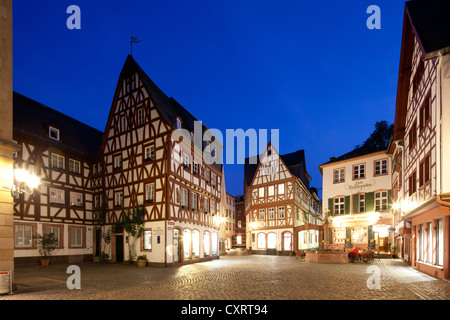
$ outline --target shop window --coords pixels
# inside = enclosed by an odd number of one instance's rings
[[[263,233],[259,233],[257,237],[257,248],[261,249],[265,249],[266,247],[266,235]]]

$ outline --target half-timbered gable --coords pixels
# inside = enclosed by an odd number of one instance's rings
[[[393,181],[393,197],[395,201],[396,226],[400,229],[395,238],[401,256],[415,267],[434,276],[448,278],[450,274],[450,268],[447,251],[448,243],[442,241],[450,221],[449,215],[444,213],[450,206],[450,201],[446,201],[450,190],[445,178],[449,176],[449,153],[446,147],[450,140],[449,111],[450,65],[449,61],[450,43],[448,35],[450,28],[450,13],[448,3],[432,0],[427,2],[409,1],[405,4],[394,128],[394,135],[389,152],[392,157],[394,170]]]
[[[264,153],[258,157],[247,158],[244,171],[244,180],[246,192],[245,197],[245,211],[249,218],[250,225],[252,229],[252,248],[258,251],[269,249],[288,252],[294,250],[294,242],[297,237],[294,233],[294,228],[304,224],[304,218],[309,222],[312,194],[309,189],[309,176],[306,170],[304,154],[303,150],[288,154],[282,155],[269,143]],[[295,232],[300,231],[295,228]]]
[[[14,139],[22,149],[14,155],[14,169],[24,169],[37,175],[40,179],[40,186],[31,194],[22,193],[16,197],[14,203],[14,214],[17,233],[25,226],[32,226],[35,233],[44,234],[50,230],[54,233],[58,233],[59,245],[56,255],[62,257],[81,254],[92,254],[92,250],[88,250],[89,244],[92,248],[92,232],[88,232],[89,227],[93,222],[94,197],[92,190],[92,167],[101,142],[102,133],[67,116],[19,94],[14,92]],[[34,241],[28,241],[25,246],[20,239],[16,237],[16,256],[19,258],[30,253],[30,249],[36,249]],[[81,228],[83,240],[73,244],[71,234],[73,228]],[[71,250],[72,246],[83,250]]]
[[[194,126],[195,118],[174,99],[170,98],[157,87],[131,56],[128,56],[120,74],[104,135],[101,151],[104,171],[102,172],[106,205],[108,209],[107,224],[114,224],[119,221],[124,212],[142,204],[146,210],[145,221],[149,236],[149,249],[140,248],[140,252],[145,252],[153,264],[179,263],[187,259],[203,258],[212,254],[205,254],[206,248],[213,248],[212,244],[200,246],[205,241],[212,242],[212,235],[217,232],[219,220],[215,214],[220,210],[223,169],[217,162],[210,164],[203,160],[203,143],[199,147],[193,143]],[[184,242],[178,242],[178,236],[186,231],[190,233]],[[174,251],[173,241],[185,249],[183,253]],[[112,254],[113,260],[118,258],[114,250],[121,250],[112,246]],[[201,126],[200,134],[204,133],[205,127]],[[196,230],[193,226],[200,226],[200,230]]]

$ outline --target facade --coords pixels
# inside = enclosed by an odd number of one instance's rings
[[[36,242],[32,237],[36,234],[45,235],[53,232],[58,242],[53,259],[64,261],[81,261],[92,258],[95,234],[94,221],[94,178],[93,168],[102,138],[103,133],[65,115],[17,93],[14,93],[14,139],[20,148],[14,155],[14,170],[25,170],[33,173],[40,178],[40,184],[32,194],[17,194],[14,200],[14,255],[16,263],[26,263],[39,258]]]
[[[1,125],[0,132],[0,186],[4,187],[0,189],[0,270],[6,270],[11,271],[14,275],[14,235],[13,212],[13,199],[9,189],[13,184],[13,154],[17,149],[13,142],[13,71],[13,47],[12,0],[0,1],[0,19],[1,23],[0,34],[0,41],[1,45],[0,56],[0,118]]]
[[[193,135],[204,135],[206,128],[200,125],[200,132],[195,131],[196,119],[174,99],[167,96],[156,86],[135,61],[132,56],[128,56],[120,74],[104,135],[101,150],[101,161],[104,197],[108,213],[105,224],[112,226],[111,255],[113,261],[129,260],[129,255],[122,250],[127,244],[127,234],[114,227],[124,214],[143,204],[146,212],[144,236],[137,248],[136,255],[146,255],[150,265],[165,266],[213,259],[218,257],[219,230],[223,180],[223,168],[217,158],[220,154],[213,143],[206,145],[207,138]],[[206,148],[215,159],[207,162],[203,156]],[[194,139],[199,139],[203,143],[198,147]]]
[[[244,198],[241,194],[235,197],[235,207],[236,211],[235,222],[234,229],[235,227],[235,237],[233,238],[232,245],[233,248],[246,248],[246,226],[245,203]]]
[[[394,136],[389,151],[396,167],[392,178],[396,223],[398,227],[397,242],[401,249],[403,259],[419,270],[439,278],[449,278],[450,274],[449,236],[450,224],[450,148],[450,84],[450,38],[443,36],[450,27],[450,11],[447,3],[438,1],[408,1],[405,6],[394,129]]]
[[[247,249],[251,249],[252,253],[265,254],[291,254],[295,251],[318,248],[321,236],[321,204],[308,186],[310,178],[306,170],[306,164],[303,150],[280,156],[273,146],[269,143],[264,153],[260,157],[247,158],[244,167],[244,182],[245,208],[247,232]]]
[[[221,219],[220,232],[220,238],[223,239],[223,244],[221,244],[220,252],[224,252],[232,248],[232,242],[234,238],[235,234],[235,197],[226,192],[226,202],[223,215]]]
[[[212,143],[206,127],[199,125],[200,131],[196,130],[196,119],[174,99],[166,96],[150,79],[132,57],[128,56],[121,71],[104,133],[89,127],[67,116],[19,94],[14,93],[14,139],[22,149],[14,155],[14,167],[34,172],[42,181],[33,194],[21,194],[14,200],[15,260],[25,262],[39,258],[36,243],[31,237],[35,234],[54,233],[59,243],[52,259],[64,261],[83,261],[103,252],[114,262],[135,260],[136,256],[145,254],[150,265],[159,266],[169,266],[218,258],[220,215],[223,206],[224,186],[223,168],[219,160],[221,144]],[[125,232],[121,223],[122,217],[138,208],[144,208],[144,235],[139,239],[134,239]],[[194,143],[198,137],[201,145]],[[206,162],[204,155],[206,150],[208,157]]]
[[[389,253],[390,247],[393,242],[393,216],[391,210],[392,205],[391,194],[391,171],[389,157],[383,149],[374,149],[370,150],[356,149],[337,158],[333,158],[319,167],[323,177],[324,225],[324,247],[339,250],[356,248],[363,250],[370,248],[381,253]]]

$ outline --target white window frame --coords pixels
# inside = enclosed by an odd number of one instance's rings
[[[272,220],[275,218],[275,211],[273,207],[269,208],[268,209],[268,218]]]
[[[72,192],[71,190],[70,195],[70,204],[71,206],[75,206],[79,207],[83,206],[83,194],[78,192]]]
[[[59,141],[60,139],[60,130],[54,127],[50,126],[49,125],[49,130],[48,134],[51,139]]]
[[[384,211],[388,209],[388,191],[377,191],[379,192],[375,192],[374,200],[375,206],[375,211]]]
[[[259,209],[259,220],[265,220],[265,209]]]
[[[114,202],[115,206],[123,206],[123,191],[117,191],[116,193],[115,191],[114,198],[115,198]]]
[[[279,207],[278,208],[278,218],[280,219],[284,219],[285,217],[285,207],[283,206]]]
[[[363,179],[365,178],[365,164],[357,164],[359,165],[354,165],[352,171],[353,169],[353,178],[354,180]]]
[[[81,228],[77,228],[73,227],[75,228],[70,228],[70,235],[69,233],[70,241],[70,246],[73,247],[83,247],[83,229]],[[73,234],[73,232],[76,232],[76,234]]]
[[[194,211],[196,211],[198,206],[197,201],[197,194],[195,192],[191,192],[191,209]]]
[[[81,174],[81,162],[76,160],[72,159],[69,158],[69,171],[73,173]]]
[[[188,207],[189,199],[188,190],[183,188],[181,188],[181,205],[182,207],[186,207],[186,208]]]
[[[20,248],[32,248],[33,246],[33,226],[29,225],[16,224],[14,232],[15,236],[14,243],[15,247]]]
[[[154,202],[155,200],[155,184],[153,181],[152,183],[146,184],[146,201]]]
[[[61,189],[53,188],[49,188],[49,203],[56,204],[65,204],[65,191]]]
[[[338,169],[334,169],[333,174],[333,179],[334,183],[338,183],[345,182],[345,168],[342,168]]]
[[[155,158],[155,148],[152,144],[152,146],[149,146],[145,148],[145,160],[154,160]]]
[[[284,195],[285,193],[285,184],[283,183],[279,184],[278,185],[278,195]]]
[[[274,194],[274,186],[272,185],[270,186],[268,186],[268,196],[273,196]]]
[[[259,198],[265,197],[264,196],[264,188],[262,187],[260,187],[258,191],[259,193]]]
[[[387,167],[387,160],[385,159],[383,160],[376,160],[375,163],[375,170],[374,174],[375,176],[379,176],[388,174]]]
[[[60,245],[60,228],[56,226],[45,226],[45,229],[44,234],[47,235],[52,234],[53,232],[54,237],[53,237],[56,241],[56,247],[59,247]]]
[[[56,169],[60,169],[64,170],[65,168],[65,160],[64,156],[59,155],[61,154],[52,153],[52,157],[51,159],[52,164],[52,168]]]
[[[334,210],[333,211],[333,215],[341,215],[345,214],[345,198],[343,197],[335,197],[333,201],[333,206]]]
[[[145,229],[143,235],[143,250],[151,250],[152,248],[152,230],[148,229]]]

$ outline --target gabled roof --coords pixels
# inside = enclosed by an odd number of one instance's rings
[[[424,52],[426,59],[445,54],[450,52],[450,5],[448,0],[414,0],[406,2],[406,9],[408,13],[411,24]]]
[[[20,135],[67,152],[90,158],[96,156],[99,150],[101,144],[103,133],[100,131],[62,113],[24,96],[14,91],[13,96],[13,129],[14,135]],[[60,130],[60,140],[58,141],[49,137],[49,125]]]
[[[127,78],[137,71],[139,77],[143,82],[158,112],[165,122],[174,129],[176,129],[176,119],[180,117],[182,124],[182,128],[188,131],[193,131],[195,121],[199,121],[195,117],[173,98],[166,95],[149,77],[143,70],[131,55],[128,55],[119,76],[118,86],[120,86],[122,80]],[[223,169],[223,165],[215,163],[212,165],[221,172]],[[202,124],[203,133],[209,128]],[[217,141],[223,149],[223,147],[219,141]]]
[[[333,157],[328,161],[319,166],[319,168],[320,168],[325,165],[342,161],[367,155],[374,153],[376,153],[382,151],[386,151],[386,147],[375,146],[377,147],[369,147],[371,148],[363,147],[355,148],[355,149],[342,155],[338,157]]]
[[[309,175],[306,170],[306,166],[305,155],[304,150],[299,150],[294,152],[282,155],[279,155],[281,159],[288,168],[292,174],[301,180],[305,186],[305,187],[309,189]],[[244,167],[244,191],[248,188],[252,182],[258,168],[261,159],[263,155],[245,158]]]
[[[406,112],[411,73],[412,73],[412,59],[414,40],[416,38],[420,46],[425,59],[431,59],[450,52],[450,6],[447,0],[414,0],[406,2],[404,11],[402,35],[399,70],[397,90],[395,120],[394,121],[394,141],[402,140],[405,133]]]

